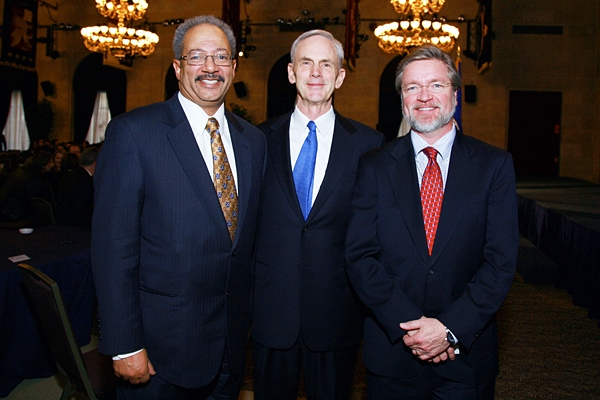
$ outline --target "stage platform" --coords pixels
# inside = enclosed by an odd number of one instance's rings
[[[574,304],[588,308],[589,316],[596,319],[600,318],[600,185],[570,178],[529,178],[517,180],[517,191],[519,199],[519,222],[521,234],[534,245],[545,253],[555,264],[549,268],[535,268],[521,272],[525,279],[533,282],[552,283],[567,290],[572,294]]]

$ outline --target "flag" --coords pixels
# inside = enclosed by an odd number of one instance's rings
[[[457,102],[455,111],[454,116],[454,120],[458,130],[462,131],[462,87],[458,89],[456,95],[456,102]],[[460,51],[460,47],[457,48],[456,68],[458,72],[459,76],[462,80],[461,62]]]
[[[350,71],[354,71],[356,64],[357,37],[358,27],[358,0],[347,0],[347,5],[345,39],[344,51],[346,66]]]

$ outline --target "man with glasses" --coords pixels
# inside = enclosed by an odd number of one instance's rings
[[[243,377],[248,331],[251,313],[251,264],[267,143],[261,131],[224,109],[225,96],[233,81],[236,63],[232,54],[236,47],[232,29],[221,20],[211,16],[199,16],[186,21],[177,28],[173,42],[175,72],[179,82],[179,92],[169,100],[137,109],[113,119],[108,127],[95,175],[96,195],[92,234],[92,264],[97,291],[100,326],[100,352],[112,355],[115,374],[125,380],[118,397],[126,399],[237,399]]]
[[[461,85],[460,78],[449,55],[433,46],[422,46],[401,60],[396,77],[396,87],[402,99],[402,113],[411,126],[411,132],[361,159],[354,194],[346,245],[349,278],[367,307],[363,356],[367,370],[368,399],[493,399],[498,368],[496,313],[510,288],[515,270],[519,238],[518,229],[516,187],[511,154],[458,132],[453,122],[457,91]]]

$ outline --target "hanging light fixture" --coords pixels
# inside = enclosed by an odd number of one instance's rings
[[[101,15],[111,19],[118,19],[117,26],[110,26],[106,25],[85,27],[81,29],[81,33],[84,38],[84,44],[88,50],[95,52],[100,52],[105,54],[110,53],[120,61],[126,57],[147,56],[154,52],[156,43],[158,43],[159,39],[158,35],[152,32],[140,29],[136,29],[125,25],[125,20],[129,21],[142,18],[148,7],[146,0],[96,0],[96,6]]]
[[[406,54],[413,48],[421,46],[425,44],[432,44],[445,51],[450,51],[454,46],[459,34],[459,30],[454,26],[442,22],[435,19],[422,19],[422,15],[427,14],[434,14],[438,12],[444,4],[445,0],[390,0],[398,13],[404,14],[404,18],[397,22],[393,22],[378,26],[373,32],[378,39],[380,48],[389,53]],[[409,15],[414,16],[409,19]]]
[[[148,8],[148,4],[146,0],[96,0],[96,7],[102,16],[112,19],[136,20],[142,18]]]
[[[390,0],[395,9],[396,13],[408,15],[411,11],[415,15],[420,15],[428,13],[433,14],[439,12],[444,4],[445,0]]]

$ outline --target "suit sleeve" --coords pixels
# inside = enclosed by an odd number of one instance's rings
[[[360,160],[351,208],[351,212],[346,243],[346,256],[348,276],[362,302],[368,307],[384,330],[391,343],[398,342],[405,332],[398,327],[401,322],[420,318],[423,314],[419,308],[411,301],[394,278],[389,275],[379,258],[380,250],[380,231],[378,227],[379,184],[377,170],[382,169],[368,154]]]
[[[138,284],[138,276],[140,257],[140,216],[143,205],[144,183],[140,155],[129,126],[124,118],[112,119],[107,129],[106,138],[100,153],[95,174],[95,207],[92,226],[92,265],[98,300],[98,311],[100,323],[100,351],[106,354],[122,354],[132,352],[145,347]]]
[[[463,346],[469,348],[490,319],[498,311],[510,288],[515,274],[519,242],[518,217],[518,209],[515,178],[512,157],[507,153],[501,153],[505,156],[496,158],[497,166],[493,174],[488,196],[487,207],[486,234],[483,252],[483,260],[477,271],[460,296],[445,310],[438,317],[457,337]]]

